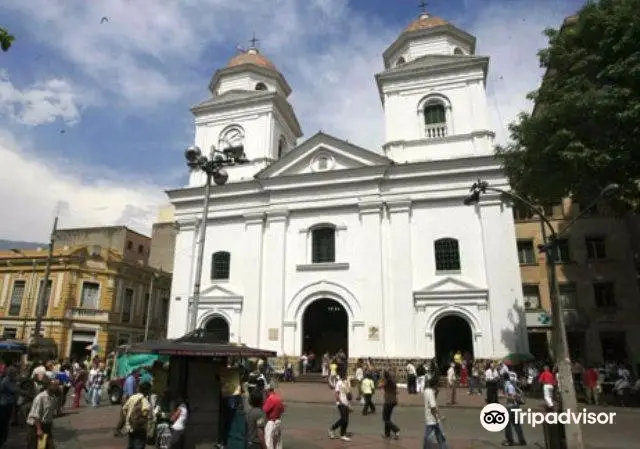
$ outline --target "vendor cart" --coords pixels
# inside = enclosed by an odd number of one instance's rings
[[[230,419],[227,413],[228,407],[223,402],[223,379],[227,377],[231,359],[235,360],[253,357],[272,357],[276,355],[273,351],[268,351],[247,347],[243,345],[216,343],[204,329],[198,329],[180,338],[172,340],[150,341],[133,345],[127,348],[128,352],[138,354],[155,354],[170,357],[169,383],[168,387],[171,392],[179,394],[189,402],[190,414],[186,429],[185,449],[209,449],[219,442],[221,429],[224,421]],[[240,430],[229,435],[227,448],[244,448],[244,422],[240,423],[240,419],[244,420],[244,413],[239,413],[236,417],[238,422],[232,424],[232,429],[236,428]]]

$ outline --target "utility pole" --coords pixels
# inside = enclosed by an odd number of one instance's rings
[[[34,337],[36,341],[41,337],[42,322],[43,316],[46,311],[45,306],[48,305],[48,299],[50,291],[48,287],[54,248],[55,236],[57,230],[58,218],[57,215],[54,219],[50,240],[47,260],[46,261],[44,277],[42,286],[39,290],[36,306],[36,317],[34,329]]]
[[[199,308],[202,274],[204,254],[207,226],[211,185],[212,175],[206,172],[206,182],[204,192],[203,210],[198,239],[198,251],[196,264],[194,285],[191,306],[190,330],[194,330],[197,329],[198,308]]]

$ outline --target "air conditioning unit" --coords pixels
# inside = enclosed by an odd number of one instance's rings
[[[102,249],[100,245],[92,245],[90,248],[89,255],[92,257],[99,257],[101,254],[101,249]]]

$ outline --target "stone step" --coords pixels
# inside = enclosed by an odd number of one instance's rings
[[[309,383],[327,383],[327,378],[323,377],[321,373],[309,373],[300,375],[296,378],[296,382]]]

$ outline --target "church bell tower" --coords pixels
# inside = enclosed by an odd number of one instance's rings
[[[251,47],[245,50],[238,50],[238,54],[231,58],[225,67],[215,71],[209,85],[211,97],[190,109],[195,117],[196,130],[195,143],[206,154],[213,148],[222,151],[231,147],[242,149],[249,163],[227,168],[230,183],[252,179],[255,174],[279,158],[296,145],[297,139],[303,135],[293,108],[287,100],[292,91],[284,76],[278,71],[274,64],[259,51],[254,37],[251,42]],[[191,173],[190,186],[202,185],[204,181],[204,174],[195,170]]]
[[[399,163],[462,158],[493,154],[493,133],[490,129],[490,122],[485,89],[489,58],[475,55],[476,38],[439,17],[432,16],[425,9],[419,17],[412,21],[383,54],[385,70],[375,76],[385,115],[386,140],[383,148],[387,157]]]

